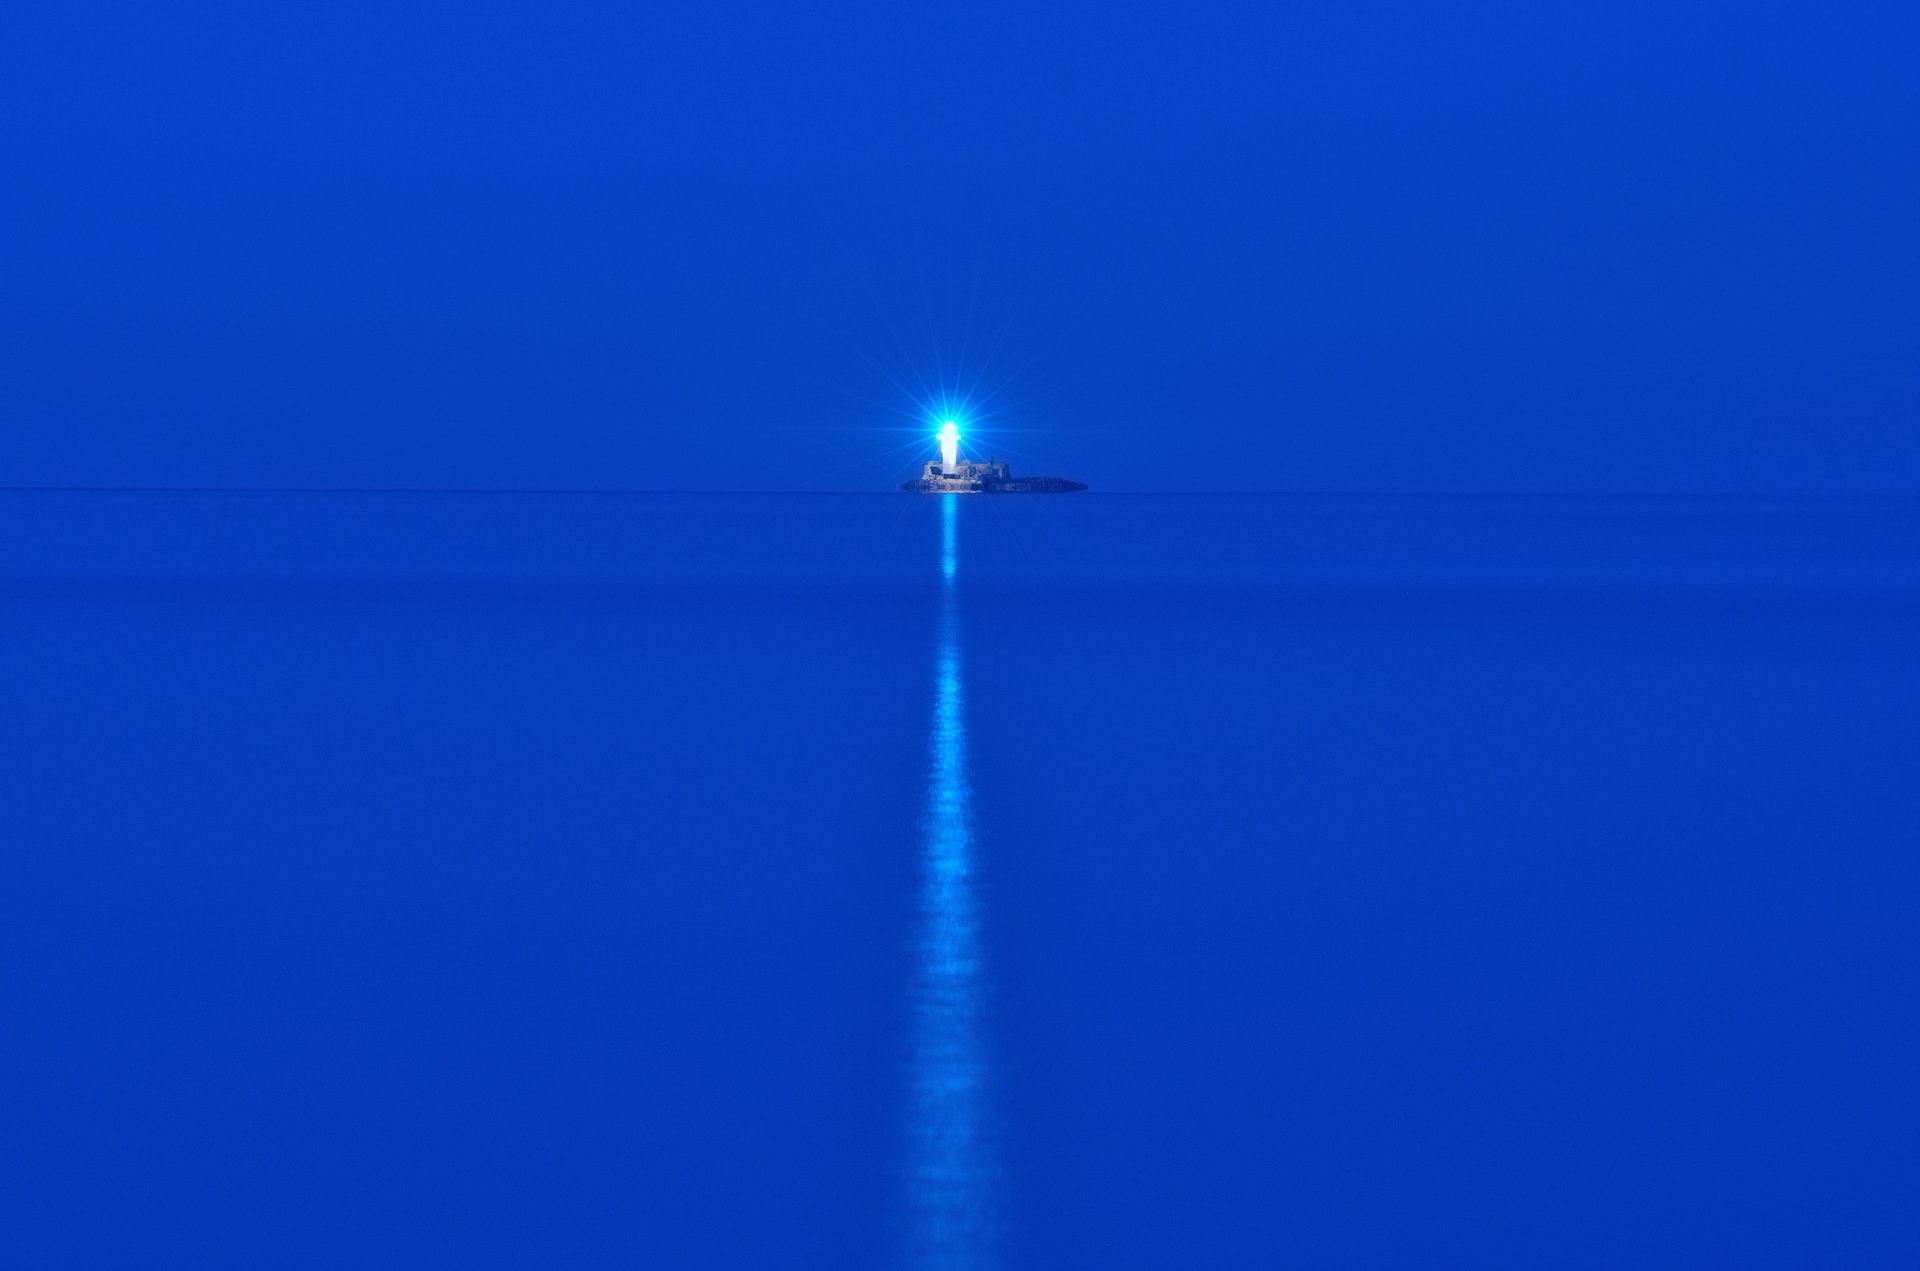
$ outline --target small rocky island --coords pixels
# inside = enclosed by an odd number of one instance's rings
[[[933,493],[1059,493],[1082,491],[1088,488],[1085,484],[1057,477],[1013,477],[1006,463],[990,460],[984,463],[963,461],[950,466],[937,461],[927,462],[920,478],[903,483],[902,488],[907,491]]]

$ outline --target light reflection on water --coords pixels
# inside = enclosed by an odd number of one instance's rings
[[[914,1265],[929,1269],[985,1268],[994,1265],[994,1219],[998,1204],[998,1171],[988,1086],[990,1066],[982,1034],[986,983],[981,951],[979,869],[974,833],[957,588],[959,495],[942,497],[942,587],[930,746],[929,784],[923,823],[918,936],[915,950],[910,1081],[908,1195]]]

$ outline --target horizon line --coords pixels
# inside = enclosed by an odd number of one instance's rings
[[[0,494],[85,493],[512,495],[785,495],[805,496],[907,493],[897,489],[853,488],[813,489],[687,488],[570,486],[417,486],[100,484],[24,485],[0,485]],[[1920,490],[1836,490],[1578,489],[1103,489],[1095,487],[1083,493],[1132,495],[1390,498],[1666,498],[1763,499],[1774,498],[1860,499],[1920,497]]]

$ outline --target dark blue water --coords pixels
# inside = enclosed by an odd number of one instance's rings
[[[0,1250],[8,1267],[1901,1267],[1920,1260],[1919,1015],[1920,501],[412,495],[0,494],[0,1160]]]

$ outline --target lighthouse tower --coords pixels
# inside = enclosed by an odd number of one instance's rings
[[[925,492],[952,493],[974,493],[1003,489],[1050,489],[1055,487],[1036,484],[1030,479],[1024,485],[1013,482],[1007,464],[990,458],[986,462],[961,460],[958,453],[960,430],[956,420],[945,420],[936,435],[940,450],[940,459],[925,461],[920,479],[903,483],[903,488]],[[1061,482],[1060,488],[1083,488],[1074,483]],[[1058,480],[1047,478],[1041,482]]]

